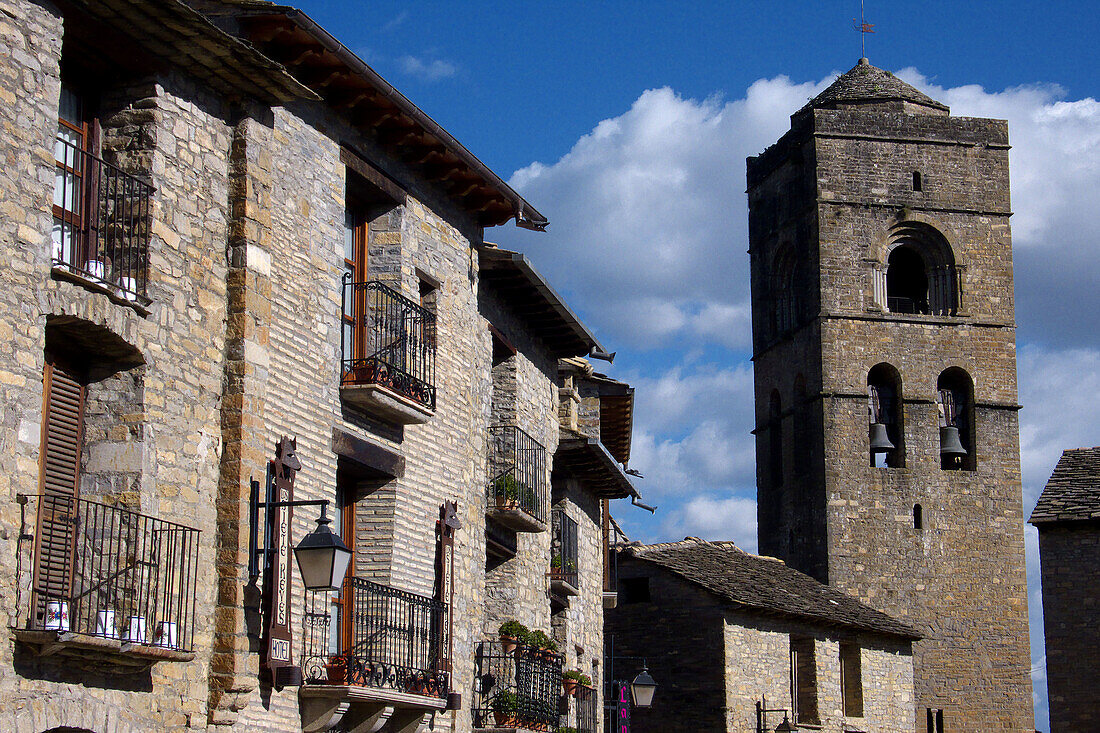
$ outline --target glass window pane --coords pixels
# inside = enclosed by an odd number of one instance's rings
[[[354,212],[350,209],[345,211],[344,234],[344,258],[355,263],[355,232],[356,218]]]
[[[81,101],[79,95],[69,86],[62,83],[59,104],[59,117],[74,124],[79,125],[82,121]]]

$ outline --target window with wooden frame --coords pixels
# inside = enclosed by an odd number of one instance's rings
[[[354,497],[355,490],[353,481],[338,473],[335,507],[335,515],[332,527],[344,543],[353,553],[339,593],[330,596],[331,605],[329,611],[329,654],[339,654],[351,648],[353,642],[354,604],[354,593],[351,580],[356,576],[356,530],[356,515]]]
[[[791,636],[790,643],[791,687],[792,709],[796,724],[819,725],[820,721],[818,710],[818,699],[815,650],[815,642],[813,638]]]
[[[82,446],[84,438],[84,418],[86,387],[79,372],[58,363],[48,355],[44,370],[43,389],[43,414],[40,455],[40,489],[43,497],[38,518],[34,589],[36,597],[34,612],[41,618],[49,599],[63,599],[69,597],[72,574],[75,534],[73,522],[79,490]]]
[[[86,258],[87,226],[94,217],[88,208],[95,200],[95,192],[89,190],[96,173],[93,169],[99,134],[97,121],[91,116],[88,96],[69,83],[62,82],[59,102],[57,135],[55,141],[55,180],[53,206],[53,262],[83,269]],[[103,275],[102,271],[93,274]]]
[[[342,324],[342,336],[343,362],[348,365],[353,376],[360,360],[366,357],[366,341],[365,332],[366,324],[367,292],[363,286],[368,277],[367,256],[369,222],[366,207],[357,200],[349,196],[345,207],[343,252],[344,258]]]
[[[861,662],[861,650],[858,644],[853,642],[841,642],[839,650],[841,671],[841,686],[843,710],[846,717],[864,717]]]

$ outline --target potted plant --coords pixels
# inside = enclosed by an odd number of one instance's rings
[[[495,724],[499,727],[515,727],[518,721],[519,705],[519,699],[517,694],[509,690],[502,690],[492,699],[491,706],[493,713]]]
[[[595,689],[589,676],[581,673],[576,692],[576,696],[580,699],[586,699]]]
[[[553,657],[557,650],[557,643],[541,630],[531,632],[528,643],[539,651],[541,656],[548,659]]]
[[[513,652],[519,644],[526,643],[530,633],[526,626],[515,620],[509,620],[502,624],[499,629],[499,637],[505,654],[509,654]]]
[[[565,694],[569,696],[576,696],[576,691],[577,687],[584,675],[580,670],[568,670],[563,673],[563,685]]]
[[[562,577],[562,558],[560,554],[553,556],[551,562],[551,578],[558,579]]]
[[[494,482],[494,493],[498,507],[508,509],[515,509],[518,505],[519,491],[518,484],[514,476],[510,474],[506,474],[497,478]]]
[[[341,653],[330,657],[328,661],[325,665],[326,671],[326,676],[329,684],[338,685],[342,685],[346,684],[347,657]]]

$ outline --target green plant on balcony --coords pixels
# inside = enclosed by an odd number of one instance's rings
[[[511,654],[519,644],[525,645],[529,643],[530,632],[526,626],[519,622],[513,619],[505,622],[499,628],[499,637],[505,654]]]
[[[521,697],[510,690],[502,690],[491,700],[491,707],[496,725],[500,727],[515,727],[519,722],[519,717],[521,706]]]
[[[517,481],[513,475],[509,473],[496,478],[493,483],[493,491],[498,506],[509,508],[513,508],[517,505],[519,500],[521,483]]]
[[[556,653],[558,648],[556,642],[551,638],[542,630],[536,630],[532,632],[528,638],[528,644],[538,650],[545,657],[550,658]]]
[[[569,726],[563,726],[556,728],[554,733],[580,733],[579,729]]]

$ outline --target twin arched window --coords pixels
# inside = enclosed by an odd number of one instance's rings
[[[941,469],[946,470],[976,470],[973,381],[964,369],[953,367],[944,371],[937,380],[937,409],[939,417],[940,449]],[[905,435],[901,377],[891,364],[881,363],[871,369],[867,377],[869,430],[868,447],[871,466],[888,467],[903,467],[905,463]]]

